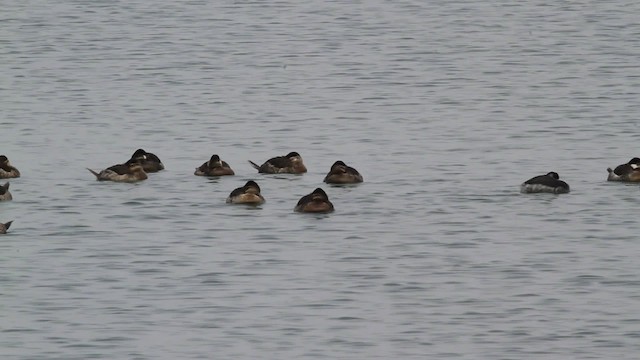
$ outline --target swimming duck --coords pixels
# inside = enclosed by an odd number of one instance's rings
[[[363,182],[363,178],[358,171],[354,168],[348,166],[342,161],[336,161],[331,167],[329,172],[324,179],[324,183],[341,184],[345,184],[358,183]]]
[[[610,181],[638,182],[640,182],[640,158],[634,156],[628,163],[619,165],[613,171],[611,168],[607,168],[608,174],[607,180]]]
[[[17,168],[13,167],[10,163],[8,159],[5,155],[0,155],[0,178],[16,178],[20,177],[20,173]]]
[[[10,186],[9,182],[6,182],[4,185],[0,186],[0,201],[8,201],[12,200],[12,196],[10,192],[9,191],[9,186]]]
[[[334,211],[334,206],[329,200],[327,195],[323,189],[317,188],[311,193],[302,197],[298,202],[293,211],[299,212],[320,213],[326,213]]]
[[[232,191],[226,200],[227,203],[244,204],[254,204],[256,205],[264,203],[265,201],[264,197],[260,193],[260,188],[256,182],[250,180],[242,187],[237,188]]]
[[[149,153],[142,149],[137,149],[131,157],[130,161],[137,161],[141,163],[143,168],[145,172],[149,173],[150,172],[157,172],[165,168],[160,159],[153,153]]]
[[[6,234],[6,233],[13,221],[10,221],[6,223],[0,223],[0,234]]]
[[[550,172],[545,175],[536,176],[524,182],[521,186],[521,193],[532,193],[545,192],[558,194],[563,193],[570,193],[570,187],[566,182],[559,180],[559,175],[555,172]]]
[[[306,173],[307,170],[300,155],[296,152],[291,152],[285,156],[280,156],[272,158],[268,160],[260,166],[253,162],[249,161],[250,164],[261,173],[275,174],[276,173],[292,173],[297,174]]]
[[[98,173],[92,170],[87,168],[90,172],[96,176],[97,180],[102,181],[127,182],[131,183],[147,179],[148,177],[141,163],[136,161],[130,161],[126,163],[114,165]]]
[[[224,161],[222,161],[218,155],[215,154],[211,156],[210,161],[203,163],[198,169],[197,167],[193,175],[202,176],[217,176],[234,175],[234,171],[230,168],[229,164]]]

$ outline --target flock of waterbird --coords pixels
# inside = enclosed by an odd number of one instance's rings
[[[550,172],[546,174],[534,177],[521,184],[521,193],[530,193],[545,192],[558,194],[570,192],[570,188],[567,183],[559,179],[558,173],[554,172]],[[617,166],[615,169],[607,168],[608,175],[607,179],[608,181],[631,182],[640,182],[640,158],[634,157],[628,162]]]
[[[133,154],[130,159],[123,163],[114,165],[98,172],[88,168],[98,181],[107,181],[133,183],[148,179],[148,173],[153,173],[166,169],[159,157],[142,149],[138,149]],[[260,173],[271,174],[289,173],[294,174],[302,174],[308,172],[301,156],[296,152],[291,152],[287,155],[274,157],[259,165],[251,161],[248,162]],[[314,213],[326,213],[334,211],[334,206],[322,188],[316,188],[313,192],[302,197],[293,209],[297,212]],[[325,184],[355,184],[363,182],[363,177],[355,168],[346,165],[343,161],[336,161],[331,167],[324,179]],[[232,204],[240,204],[259,205],[265,202],[258,184],[254,180],[249,180],[241,187],[234,189],[227,198],[226,202]],[[222,160],[215,154],[195,170],[194,175],[201,176],[214,177],[236,175],[228,163]],[[6,156],[0,154],[0,178],[17,178],[21,175],[17,168],[11,165]],[[8,201],[13,199],[9,189],[9,181],[0,187],[0,201]],[[0,235],[5,233],[13,221],[0,224]]]
[[[138,182],[148,178],[147,173],[163,170],[164,166],[159,158],[155,154],[147,152],[142,149],[137,149],[130,159],[121,164],[114,165],[99,172],[88,169],[100,181],[131,182]],[[287,155],[274,157],[259,165],[251,161],[248,162],[260,173],[271,174],[289,173],[294,174],[302,174],[307,172],[301,156],[296,152],[291,152]],[[321,213],[333,212],[334,207],[324,189],[318,188],[311,193],[302,197],[294,208],[298,212]],[[258,205],[264,203],[265,199],[261,194],[259,185],[251,179],[244,186],[234,189],[226,199],[226,203]],[[323,181],[330,184],[353,184],[363,182],[363,178],[357,170],[348,166],[343,161],[336,161]],[[210,159],[195,170],[194,175],[214,177],[236,175],[228,163],[221,160],[218,154],[213,154]]]
[[[164,166],[160,159],[154,154],[138,148],[127,162],[111,166],[99,172],[88,169],[99,181],[108,181],[133,183],[147,179],[147,174],[164,170]],[[308,172],[301,156],[296,152],[291,152],[287,155],[274,157],[259,165],[251,161],[248,162],[260,173],[271,174],[289,173],[294,174],[302,174]],[[544,175],[535,176],[521,184],[520,189],[522,193],[551,193],[558,194],[570,192],[570,186],[560,179],[558,173],[550,172]],[[302,197],[293,209],[297,212],[320,213],[326,213],[334,211],[334,207],[323,188],[316,188],[313,192]],[[363,177],[355,168],[348,166],[342,161],[336,161],[331,167],[323,181],[329,184],[355,184],[363,182]],[[227,198],[226,202],[232,204],[241,204],[258,205],[265,202],[258,184],[252,180],[248,180],[244,186],[234,189]],[[615,169],[607,168],[609,181],[632,182],[640,182],[640,158],[634,157],[629,162],[619,165]],[[227,162],[221,160],[215,153],[211,158],[196,169],[193,175],[212,177],[236,175]],[[11,165],[6,155],[0,155],[0,178],[20,178],[20,170]],[[0,187],[0,202],[14,199],[9,191],[9,182]],[[0,234],[5,234],[11,225],[13,221],[0,224]]]

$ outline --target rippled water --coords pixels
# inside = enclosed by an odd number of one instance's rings
[[[635,157],[640,85],[640,2],[392,1],[265,2],[225,1],[153,2],[115,1],[7,2],[0,14],[0,89],[2,149],[24,176],[10,181],[14,201],[0,204],[0,221],[16,220],[0,241],[0,354],[3,359],[246,359],[250,358],[417,359],[431,358],[496,359],[635,359],[640,351],[640,270],[637,228],[638,185],[607,183],[605,169]],[[158,154],[168,169],[134,185],[97,182],[85,168],[101,169],[125,160],[139,147]],[[257,175],[246,160],[261,161],[298,150],[310,171],[304,175]],[[518,194],[520,182],[553,169],[573,187],[570,195]],[[292,213],[298,199],[321,185],[336,205],[335,214],[310,216]],[[358,186],[328,187],[321,182],[332,163],[339,158],[360,170],[366,182]],[[226,195],[249,179],[258,181],[268,202],[257,208],[226,205]],[[215,153],[231,164],[237,175],[214,180],[193,176],[193,170]]]

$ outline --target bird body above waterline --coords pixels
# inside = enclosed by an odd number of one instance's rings
[[[18,169],[11,165],[10,161],[8,159],[5,155],[0,155],[0,178],[17,178],[21,176],[21,175]]]
[[[608,181],[635,182],[640,182],[640,158],[634,157],[628,162],[624,164],[618,165],[615,169],[607,168],[608,174]]]
[[[316,188],[313,192],[309,194],[302,197],[298,202],[293,211],[299,212],[316,213],[326,213],[334,211],[334,206],[329,199],[328,196],[324,190],[320,188]]]
[[[261,165],[259,165],[249,160],[250,164],[261,173],[273,174],[284,173],[302,174],[307,172],[307,169],[303,162],[302,157],[296,152],[291,152],[284,156],[273,157],[265,162]]]
[[[227,203],[240,204],[247,204],[258,205],[264,203],[265,201],[264,197],[261,194],[261,189],[255,181],[249,180],[244,186],[234,189],[230,194],[226,200]]]
[[[559,194],[562,193],[569,193],[570,189],[569,185],[565,182],[559,179],[558,173],[554,172],[549,172],[548,174],[536,176],[524,182],[521,186],[521,193],[538,193],[542,192]]]
[[[359,183],[363,182],[363,178],[361,174],[354,168],[346,165],[343,161],[337,161],[332,165],[330,170],[323,180],[325,183],[336,184],[350,184]]]
[[[235,174],[227,162],[221,160],[217,153],[211,156],[210,160],[204,163],[199,167],[195,169],[194,175],[199,176],[229,176]]]
[[[13,221],[10,221],[6,223],[0,223],[0,234],[6,234]]]
[[[95,175],[98,181],[103,181],[124,182],[131,183],[146,180],[148,176],[139,162],[129,162],[127,163],[114,165],[99,172],[87,168],[91,173]]]
[[[9,191],[10,183],[8,182],[7,181],[4,185],[0,186],[0,201],[9,201],[13,199],[12,196],[11,192]]]

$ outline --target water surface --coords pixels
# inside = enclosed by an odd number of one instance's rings
[[[16,220],[0,244],[0,355],[5,359],[204,359],[209,358],[458,359],[634,359],[640,351],[638,243],[636,233],[637,185],[606,183],[606,169],[635,157],[639,92],[640,4],[609,1],[544,3],[447,1],[213,2],[133,1],[8,2],[0,15],[0,89],[2,150],[24,175],[10,181],[14,201],[0,204],[0,221]],[[99,170],[124,161],[139,147],[159,155],[167,169],[138,184],[100,183],[85,168]],[[299,151],[310,171],[304,175],[260,175],[246,163]],[[519,184],[529,177],[555,170],[573,188],[569,195],[518,194]],[[322,185],[337,209],[330,215],[302,215],[291,211],[300,197]],[[327,187],[321,180],[338,158],[359,169],[366,181],[359,186]],[[268,202],[257,208],[226,205],[225,196],[251,178],[259,183]],[[216,152],[233,167],[237,176],[213,179],[192,176],[194,169]]]

